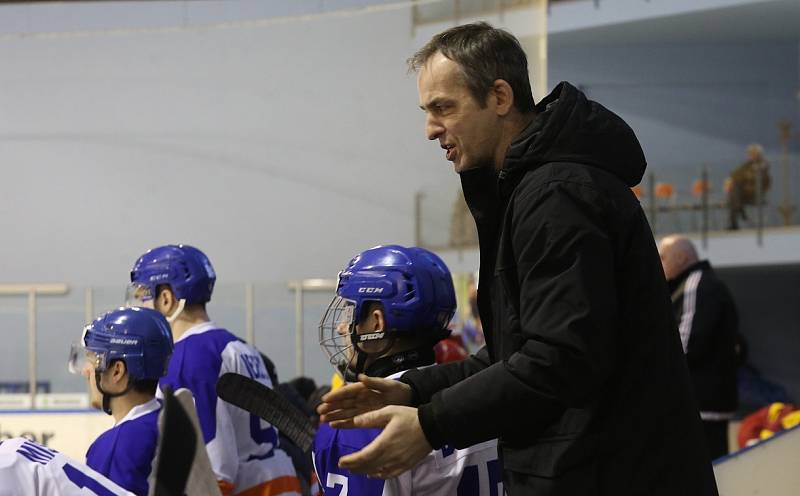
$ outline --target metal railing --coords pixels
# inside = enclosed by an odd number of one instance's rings
[[[0,296],[27,296],[27,322],[28,344],[28,388],[30,396],[31,405],[35,405],[38,381],[37,374],[37,297],[40,295],[65,295],[68,291],[68,285],[61,283],[41,283],[37,284],[0,284]]]
[[[693,183],[692,192],[693,198],[687,201],[673,200],[679,197],[673,193],[660,192],[669,190],[664,186],[671,186],[671,183],[659,183],[653,173],[649,174],[647,179],[648,191],[646,198],[642,198],[641,190],[634,187],[634,191],[640,199],[647,215],[653,233],[657,235],[680,232],[699,232],[703,248],[707,247],[709,232],[714,231],[724,230],[711,225],[711,216],[718,213],[727,214],[729,209],[728,201],[721,199],[714,201],[710,198],[711,192],[708,169],[704,167],[699,178]],[[780,225],[780,222],[773,221],[766,225],[764,214],[767,207],[760,173],[756,175],[755,200],[749,208],[755,209],[756,214],[755,221],[751,226],[755,231],[757,245],[762,246],[764,228]],[[699,214],[700,222],[687,229],[678,221],[669,222],[669,216],[673,217],[682,212],[688,212],[694,216]],[[785,218],[782,225],[791,225],[791,218]]]
[[[46,284],[0,284],[0,324],[4,333],[6,354],[0,366],[0,377],[4,385],[0,392],[0,409],[22,409],[78,407],[85,405],[86,378],[69,374],[66,367],[70,343],[79,340],[83,326],[97,315],[122,305],[124,291],[116,287],[76,287],[61,283]],[[250,283],[217,285],[213,299],[209,304],[209,313],[215,322],[256,345],[274,361],[282,380],[297,376],[308,375],[318,381],[327,382],[333,370],[317,344],[317,325],[335,290],[336,281],[327,279],[308,279],[284,283]]]
[[[734,160],[701,166],[696,170],[676,169],[647,174],[641,183],[632,189],[640,201],[655,236],[675,233],[699,234],[705,247],[710,233],[727,231],[729,227],[729,206],[726,182],[731,171],[736,165]],[[414,199],[415,211],[415,244],[437,250],[467,250],[477,248],[477,235],[472,218],[461,194],[458,182],[454,180],[447,184],[417,192]],[[755,174],[755,200],[744,206],[748,219],[742,223],[743,231],[752,232],[757,245],[762,246],[765,228],[797,225],[799,220],[794,214],[799,200],[797,195],[800,190],[800,175],[793,173],[789,156],[785,155],[774,162],[770,170],[773,186],[770,190],[761,184],[761,174]]]

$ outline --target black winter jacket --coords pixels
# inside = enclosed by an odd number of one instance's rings
[[[629,188],[639,182],[647,165],[634,133],[624,121],[567,83],[562,83],[536,107],[537,117],[509,148],[501,173],[478,168],[461,173],[462,187],[479,232],[480,258],[479,309],[488,346],[466,361],[408,372],[402,380],[412,386],[422,429],[434,449],[446,443],[459,448],[497,437],[509,494],[562,495],[713,495],[717,493],[679,338],[675,330],[667,288],[652,234],[641,207]],[[525,486],[515,486],[516,474],[522,474]]]
[[[708,261],[701,261],[685,269],[679,276],[668,282],[672,298],[673,311],[678,324],[679,334],[685,342],[687,364],[701,415],[715,421],[715,414],[734,413],[737,408],[737,356],[738,316],[734,301],[726,285],[717,278]]]

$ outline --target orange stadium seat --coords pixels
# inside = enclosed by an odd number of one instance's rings
[[[673,184],[669,183],[657,183],[655,187],[655,191],[654,193],[656,198],[662,200],[670,200],[674,199],[675,195],[675,189]]]
[[[711,192],[711,186],[709,180],[696,179],[692,186],[692,195],[696,198],[702,197],[704,193],[707,194]]]

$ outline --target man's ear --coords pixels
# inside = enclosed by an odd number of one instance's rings
[[[381,331],[386,329],[385,318],[384,312],[382,308],[376,308],[372,311],[372,315],[374,323],[374,328],[371,330],[374,332]]]
[[[173,293],[169,286],[164,285],[157,288],[157,296],[156,298],[160,307],[164,309],[171,310],[173,305],[175,302],[175,298]]]
[[[490,95],[495,99],[495,110],[498,116],[505,116],[513,109],[514,103],[514,92],[508,82],[502,79],[497,79],[494,82],[490,91]]]
[[[118,383],[122,381],[125,376],[127,372],[127,368],[125,364],[122,360],[116,360],[113,364],[110,370],[111,376],[113,382]]]

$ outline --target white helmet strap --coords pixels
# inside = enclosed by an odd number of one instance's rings
[[[178,306],[176,310],[171,315],[167,316],[166,315],[166,320],[171,324],[174,322],[183,311],[185,307],[186,300],[184,299],[180,299],[178,303]]]

